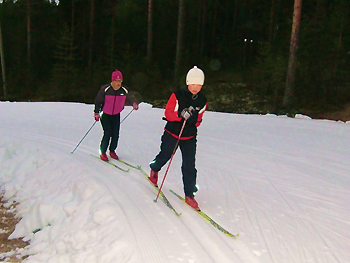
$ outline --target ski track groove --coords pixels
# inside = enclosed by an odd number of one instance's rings
[[[221,185],[224,190],[225,197],[226,200],[225,207],[231,207],[227,204],[230,204],[230,197],[229,193],[231,192],[228,188],[228,187],[233,181],[230,176],[224,175],[226,176],[222,176],[222,173],[219,169],[216,169],[215,175],[216,174],[220,174],[221,176],[219,176]],[[230,222],[234,222],[234,225],[237,230],[237,226],[238,227],[234,219],[236,214],[234,213],[232,209],[224,210],[225,212],[224,213],[220,213],[220,210],[223,210],[222,206],[220,204],[219,208],[218,206],[215,208],[219,209],[218,217],[221,217],[223,214],[227,219],[228,220],[224,220],[229,222],[228,227],[232,227],[233,223],[231,226]],[[225,180],[223,178],[227,179],[229,181],[224,182],[223,180]],[[233,221],[229,220],[232,219]],[[225,229],[227,228],[225,227],[224,227]],[[225,213],[228,212],[227,214]]]
[[[302,229],[307,229],[309,235],[312,235],[315,242],[312,244],[316,244],[318,240],[319,241],[323,243],[323,245],[329,248],[329,247],[325,239],[322,235],[320,231],[315,226],[315,221],[309,218],[307,220],[296,214],[296,218],[298,221],[298,226],[303,225]],[[310,254],[314,254],[318,252],[317,250],[317,246],[311,245],[307,246],[309,247],[302,247],[299,249],[303,251],[304,258],[307,259],[308,257],[306,253],[307,250],[309,253]],[[303,242],[302,238],[298,235],[294,236],[300,241],[295,243],[297,244],[302,244]],[[327,258],[325,258],[325,262],[329,262],[329,254],[327,254]],[[339,263],[343,263],[337,260],[335,255],[333,255],[334,259],[336,259]],[[317,240],[315,237],[316,234],[319,238]],[[313,231],[310,230],[313,229]],[[330,261],[333,262],[335,261]]]
[[[209,256],[211,260],[207,262],[215,262],[219,258],[221,262],[226,262],[231,262],[223,252],[221,252],[221,249],[216,250],[219,252],[215,252],[215,255],[209,254],[209,250],[202,244],[202,240],[205,240],[205,244],[206,243],[210,242],[211,243],[210,247],[216,247],[215,241],[212,241],[210,238],[203,235],[199,236],[200,233],[201,235],[201,228],[204,227],[212,227],[209,225],[204,221],[199,224],[200,223],[194,223],[197,221],[193,220],[188,220],[192,226],[191,229],[187,223],[185,223],[183,218],[186,217],[187,213],[186,214],[181,216],[181,220],[183,224],[188,230],[188,231],[192,233],[194,238],[196,239],[198,244],[202,247],[203,251]],[[192,209],[182,202],[183,204],[182,206],[188,210]],[[223,233],[214,233],[218,235]],[[190,218],[191,218],[195,217],[191,215]],[[224,261],[222,260],[225,258],[227,259]],[[195,213],[197,212],[193,211],[191,212]],[[200,218],[197,219],[200,220]],[[215,229],[212,230],[215,231]],[[193,229],[198,229],[196,230]]]
[[[244,258],[239,257],[241,260],[241,262],[245,262],[247,259],[247,257],[249,257],[249,261],[250,263],[257,262],[259,261],[255,258],[254,257],[247,247],[241,243],[240,242],[239,249],[242,251],[244,251]],[[225,176],[225,178],[229,181],[225,182],[224,182],[222,178],[224,178],[223,176],[219,176],[220,179],[221,177],[221,182],[225,190],[224,193],[226,193],[226,201],[228,205],[230,203],[229,194],[228,196],[229,191],[227,190],[229,185],[234,184],[235,182],[235,180],[233,176]],[[230,213],[229,218],[235,217],[235,214],[230,208],[229,215]],[[225,246],[226,245],[233,250],[236,249],[238,249],[231,246],[229,245],[232,243],[225,242]],[[238,227],[236,223],[235,222],[236,230]],[[222,174],[221,172],[217,171],[218,173]],[[240,239],[240,237],[237,238]],[[237,188],[236,186],[235,189]]]
[[[253,207],[247,204],[246,196],[242,194],[242,190],[239,183],[238,178],[234,177],[237,186],[237,190],[238,194],[241,198],[246,216],[247,216],[249,221],[250,221],[250,225],[252,225],[253,226],[258,224],[259,226],[259,230],[263,239],[268,252],[269,256],[272,261],[270,262],[273,263],[277,261],[275,261],[270,249],[268,249],[269,247],[263,234],[261,231],[261,227],[259,223],[257,222],[260,220],[253,220],[251,213],[252,214],[254,210],[249,209],[249,207]],[[258,244],[258,241],[254,241],[257,242]],[[279,263],[281,262],[276,262]]]
[[[220,251],[220,255],[218,256],[217,252],[213,255],[209,255],[207,251],[211,251],[205,248],[202,244],[202,240],[204,240],[207,242],[212,239],[205,237],[198,237],[198,233],[201,233],[201,227],[200,227],[196,224],[192,223],[193,227],[191,228],[186,224],[188,223],[183,222],[184,217],[186,217],[186,214],[183,214],[180,218],[180,219],[185,227],[192,233],[194,238],[196,239],[198,244],[201,244],[201,246],[208,256],[210,256],[211,260],[210,262],[214,262],[218,261],[215,259],[220,258],[220,259],[222,263],[224,258],[228,258],[223,254],[221,252],[222,248],[217,250]],[[227,248],[231,251],[232,251],[236,248],[232,248],[232,246],[229,246],[227,241],[224,241],[225,236],[222,235],[224,234],[215,229],[212,230],[213,234],[215,234],[218,238],[222,240]],[[203,222],[199,224],[203,227],[211,227],[213,226],[208,226],[208,222],[206,222],[202,220]],[[243,262],[238,254],[234,253],[232,254],[241,260],[239,262]],[[187,207],[182,201],[182,206],[189,210],[192,208]],[[199,176],[206,178],[207,178],[206,174],[204,173]],[[223,262],[231,262],[232,262],[230,258]],[[211,242],[212,243],[211,247],[217,246],[215,245],[217,244]],[[198,231],[193,231],[194,227],[198,229]],[[196,216],[194,214],[191,218]],[[208,170],[205,167],[204,170]],[[238,241],[233,239],[232,239],[233,241]],[[211,185],[212,187],[215,185]],[[201,220],[200,218],[197,220]],[[197,217],[199,217],[198,214]],[[192,221],[195,222],[197,221]],[[249,261],[252,262],[254,261]]]
[[[193,238],[197,241],[196,244],[198,244],[202,249],[203,253],[205,253],[211,260],[207,262],[215,262],[215,260],[208,252],[207,248],[203,246],[202,242],[201,241],[189,227],[181,220],[182,225],[190,232],[193,234]],[[142,189],[150,193],[155,195],[155,191],[154,191],[148,187],[148,183],[147,185],[143,184]],[[137,237],[136,241],[137,240],[139,244],[139,248],[141,248],[140,244],[142,244],[138,241],[139,235],[139,230],[136,235],[134,229],[132,229],[134,233]],[[143,214],[141,209],[132,201],[143,217],[147,219]],[[126,216],[126,213],[123,211],[125,215],[129,222],[130,222],[130,216]],[[151,262],[157,263],[165,261],[157,260]],[[127,195],[128,195],[128,199],[131,200],[129,195],[126,193],[124,189],[123,188],[123,192]],[[131,225],[139,225],[141,224],[135,223],[128,223]],[[150,223],[150,228],[152,228],[152,224],[148,220],[146,221]],[[184,261],[181,259],[176,259],[176,263],[178,261]],[[169,258],[166,258],[167,262],[171,262]],[[157,236],[155,231],[153,231],[153,235]],[[156,251],[156,247],[151,250]],[[147,237],[144,243],[147,243]],[[140,171],[140,176],[144,176],[141,173]],[[112,194],[110,189],[108,189],[111,194]],[[146,233],[145,237],[149,236]],[[174,212],[170,211],[169,212],[169,213],[173,213]],[[164,251],[166,250],[164,249],[159,249]],[[107,188],[109,186],[105,184]],[[166,211],[170,209],[166,208]],[[131,216],[132,219],[135,216]],[[168,212],[168,211],[163,212],[165,213]],[[148,254],[148,249],[146,249]],[[136,223],[136,220],[132,220],[135,221]],[[113,169],[113,167],[110,168]],[[175,213],[174,216],[176,216]],[[186,242],[188,241],[183,241]],[[179,257],[178,255],[177,258]]]
[[[40,135],[33,133],[16,131],[8,129],[0,128],[3,130],[7,131],[6,136],[16,138],[23,139],[27,139],[33,141],[37,141],[41,144],[45,144],[42,142],[47,142],[51,144],[55,145],[61,148],[62,149],[66,149],[65,145],[66,146],[72,147],[72,149],[66,153],[69,153],[74,149],[75,145],[71,141],[55,137],[44,135]]]
[[[134,238],[138,245],[138,251],[141,251],[140,255],[143,260],[148,259],[144,262],[151,262],[156,263],[160,262],[164,259],[164,255],[162,256],[158,251],[164,251],[164,249],[160,249],[153,243],[149,242],[148,236],[152,235],[157,236],[154,230],[152,231],[149,229],[153,229],[150,223],[144,215],[141,210],[130,197],[130,195],[123,187],[119,187],[119,183],[109,177],[103,176],[102,178],[94,177],[102,181],[115,201],[119,204],[118,199],[113,192],[114,191],[117,189],[122,191],[127,198],[126,199],[133,204],[129,207],[127,212],[124,210],[122,205],[119,205],[124,215],[124,217],[128,222],[131,227],[130,229],[134,234]],[[146,229],[142,227],[142,223],[139,223],[145,220],[149,223],[150,227]],[[114,184],[109,184],[106,180],[110,181]],[[136,213],[136,209],[141,213]],[[120,173],[116,173],[118,177]],[[113,191],[112,191],[111,187],[113,187]]]
[[[250,204],[251,209],[247,209],[248,205],[245,197],[244,199],[242,195],[241,194],[243,202],[247,212],[247,215],[252,225],[258,226],[255,229],[257,228],[259,231],[260,235],[259,235],[262,240],[271,260],[272,261],[269,262],[274,263],[274,262],[281,263],[275,259],[275,257],[272,252],[273,250],[264,233],[262,230],[261,221],[260,223],[259,216],[253,211],[258,211],[263,212],[263,208],[262,210],[261,208],[256,206],[256,202],[255,201],[251,202],[251,206]],[[253,218],[254,216],[254,220]]]
[[[188,230],[188,232],[192,233],[192,237],[197,241],[196,244],[198,244],[202,249],[203,253],[205,253],[209,258],[210,256],[211,261],[209,262],[215,262],[215,261],[211,255],[208,252],[207,248],[203,246],[202,242],[201,241],[193,231],[184,221],[183,223],[183,215],[182,215],[178,217],[178,218],[183,226],[184,228]],[[172,200],[172,198],[167,197],[170,195],[166,195],[166,196],[170,202],[171,199],[171,204],[175,203],[179,203],[177,200],[175,201]],[[154,193],[154,192],[150,187],[145,187],[150,190],[150,192]],[[166,189],[163,188],[163,193]],[[172,213],[174,212],[170,211],[168,211]],[[156,194],[154,194],[155,196],[156,198]],[[183,242],[187,242],[189,241],[185,241]],[[168,207],[167,210],[169,210]],[[198,231],[199,233],[201,232],[199,231]],[[143,176],[142,174],[141,176]],[[148,186],[148,184],[146,185]],[[161,202],[163,202],[162,200]]]
[[[322,242],[323,242],[324,246],[326,246],[328,248],[332,247],[330,246],[329,245],[322,233],[316,228],[314,224],[311,224],[311,226],[314,230],[315,234],[316,232],[317,234]],[[330,251],[332,255],[334,260],[335,260],[339,263],[342,263],[338,258],[332,249],[328,250]]]
[[[296,166],[300,167],[300,164],[305,165],[308,169],[313,168],[316,170],[322,170],[329,171],[323,167],[319,166],[317,166],[314,164],[310,162],[306,162],[303,160],[298,160],[295,165],[292,166],[292,161],[289,161],[288,163],[291,167],[286,166],[282,169],[290,171],[291,173],[295,173],[295,171],[292,167]],[[333,184],[327,180],[310,174],[305,172],[303,172],[302,175],[310,178],[315,181],[321,182],[323,186],[324,185],[328,185],[329,187],[333,187]],[[348,173],[344,172],[343,176],[347,176],[347,174]],[[299,170],[298,173],[301,173]],[[293,161],[295,161],[294,159]]]
[[[215,262],[215,261],[211,254],[209,254],[208,250],[203,245],[201,241],[189,226],[184,222],[183,221],[181,217],[180,220],[185,228],[191,233],[192,233],[193,237],[197,242],[197,244],[201,247],[203,252],[205,252],[211,260],[210,262]],[[180,216],[183,217],[183,215]]]
[[[282,193],[278,188],[267,175],[263,170],[257,161],[256,163],[257,167],[261,174],[266,178],[269,183],[275,190],[278,194],[284,201],[293,212],[295,212],[295,210],[293,206],[292,206],[288,200]],[[275,162],[274,163],[275,165],[280,168]],[[282,169],[278,169],[280,170]]]
[[[310,225],[313,230],[312,233],[310,230],[310,234],[314,233],[318,235],[319,236],[319,240],[325,245],[323,246],[329,247],[328,243],[327,242],[319,230],[315,227],[314,222],[313,220],[311,224],[306,225],[304,219],[298,214],[294,213],[296,211],[295,210],[288,200],[281,192],[278,188],[260,167],[258,164],[259,169],[273,187],[282,198],[288,205],[291,209],[294,215],[299,222],[298,225],[301,223],[305,226],[304,229],[310,229]],[[303,254],[305,259],[309,257],[305,254],[305,249],[309,250],[311,247],[306,248],[300,247],[299,246],[299,250],[301,254]],[[340,263],[341,263],[332,250],[331,252],[333,259]],[[295,243],[297,244],[301,244],[303,243],[298,234],[296,237],[296,238],[300,241]],[[281,170],[280,166],[278,164],[274,163],[276,166],[280,168],[280,169],[277,170]],[[329,183],[328,182],[320,179],[318,180]],[[311,174],[307,176],[311,177]]]
[[[268,181],[269,183],[275,190],[285,203],[286,203],[293,213],[294,216],[295,214],[298,220],[298,221],[302,221],[299,217],[295,212],[295,208],[292,206],[288,200],[282,193],[278,188],[267,175],[263,170],[257,160],[256,164],[258,169],[264,176]],[[298,246],[298,248],[299,254],[303,254],[305,259],[306,258],[307,258],[306,254],[304,252],[305,248]],[[300,239],[299,235],[293,235],[299,240],[301,241],[297,242],[296,243],[296,244],[300,244],[304,243]],[[290,251],[289,255],[291,255],[295,254],[295,250],[294,252]],[[280,168],[279,165],[274,162],[275,165]],[[281,169],[277,169],[280,171],[281,171]],[[271,225],[273,225],[272,223]],[[308,229],[307,227],[306,229]],[[297,261],[296,263],[298,263]]]
[[[340,232],[342,229],[343,228],[339,227],[339,231],[337,232],[330,228],[326,225],[318,222],[310,218],[306,217],[303,219],[306,220],[311,223],[315,225],[318,225],[328,231],[335,235],[336,235],[340,238],[342,238],[344,243],[350,244],[350,237],[344,233],[344,234]]]
[[[335,166],[329,158],[334,152],[318,153],[319,158],[327,161],[321,165],[311,162],[307,162],[308,157],[306,152],[300,156],[300,153],[295,153],[295,156],[285,155],[283,152],[272,149],[271,150],[251,147],[246,147],[246,145],[235,143],[231,143],[229,139],[225,144],[222,149],[226,149],[228,142],[231,147],[247,149],[248,151],[241,151],[241,153],[252,159],[260,159],[262,154],[256,156],[259,158],[254,158],[253,154],[246,154],[250,150],[257,151],[263,153],[263,156],[269,156],[268,161],[274,161],[279,160],[284,164],[286,157],[289,162],[282,170],[280,166],[276,171],[284,171],[288,168],[289,174],[294,173],[293,166],[303,164],[307,170],[313,169],[315,171],[325,171],[332,174],[331,165]],[[315,230],[311,231],[309,226],[302,217],[295,212],[295,208],[289,200],[279,189],[265,173],[260,169],[273,188],[274,188],[291,210],[296,218],[294,219],[298,221],[297,225],[296,223],[291,226],[297,226],[299,230],[301,225],[305,227],[301,229],[306,229],[310,236],[315,232],[320,236],[319,238],[326,247],[327,243],[323,236],[330,231],[319,231],[313,223],[313,218],[306,218]],[[309,262],[311,260],[310,256],[318,254],[318,246],[310,244],[304,248],[299,245],[299,253],[301,258],[303,258]],[[321,178],[312,174],[305,173],[305,175],[312,180],[316,180],[322,184],[322,185],[329,186],[330,191],[334,190],[338,193],[341,189],[334,187],[334,184],[325,178]],[[296,257],[292,257],[297,253],[287,244],[286,248],[289,250],[289,256],[294,258],[294,263],[300,263]],[[347,172],[348,165],[343,165],[336,163],[337,167],[341,167],[344,171],[344,178],[348,178],[349,176]],[[293,236],[297,240],[296,244],[303,244],[303,235],[299,235],[296,232]],[[208,139],[214,140],[218,144],[222,143],[220,139],[208,137]],[[339,262],[334,251],[331,252],[333,258]],[[247,213],[248,217],[253,226],[254,225],[251,217],[248,211]],[[329,254],[326,254],[325,262],[329,262]],[[245,207],[248,208],[244,198],[242,198]],[[334,215],[334,211],[328,211],[329,215]],[[325,229],[328,229],[327,225],[320,223]],[[320,201],[320,199],[315,196],[315,201]],[[329,202],[335,202],[333,197]],[[348,191],[343,190],[344,196]],[[307,198],[312,199],[312,195]],[[329,217],[329,221],[334,218]],[[293,189],[291,185],[289,189]],[[344,218],[345,222],[348,218]],[[340,235],[340,231],[336,234]],[[278,233],[276,233],[276,237],[278,237]],[[267,161],[265,159],[260,161]],[[348,240],[344,240],[345,243]]]
[[[8,130],[9,137],[17,138],[26,139],[34,141],[39,141],[42,145],[44,142],[52,144],[64,149],[67,148],[63,146],[71,146],[72,144],[70,141],[53,137],[42,135],[38,135],[33,133],[12,131],[14,130],[2,129],[4,130]],[[139,234],[143,232],[143,228],[140,227],[138,230],[138,234],[136,235],[134,227],[130,229],[134,233],[135,239],[138,244],[139,249],[144,252],[141,254],[146,254],[148,259],[152,259],[152,261],[146,261],[148,262],[157,263],[162,262],[162,258],[158,252],[158,248],[154,245],[151,246],[149,242],[147,242],[147,234],[141,235]],[[140,221],[138,216],[134,217],[135,216],[128,217],[125,212],[120,205],[119,205],[126,218],[130,225],[137,227],[143,224],[132,224],[129,218],[136,219],[131,221]],[[119,204],[118,200],[115,197],[108,185],[104,180],[106,180],[106,177],[101,178],[95,177],[97,179],[103,182],[106,187],[117,203]],[[147,249],[143,249],[142,243],[147,244]],[[129,197],[125,191],[121,186],[122,191]],[[116,168],[110,167],[111,170]],[[153,251],[153,253],[149,253],[149,251]],[[105,166],[104,169],[108,169]],[[144,217],[142,213],[140,214]],[[98,173],[102,170],[99,170]],[[140,210],[135,204],[136,207]],[[131,200],[130,198],[127,199]]]
[[[227,207],[231,209],[226,210],[228,213],[228,215],[224,215],[229,219],[226,221],[230,222],[230,218],[233,218],[233,222],[235,222],[234,217],[235,219],[235,214],[233,211],[228,204],[230,204],[230,193],[233,192],[229,189],[229,185],[230,187],[232,182],[233,185],[233,179],[232,181],[231,176],[227,176],[227,175],[222,176],[222,172],[220,172],[217,168],[217,174],[218,172],[221,176],[218,177],[221,179],[221,185],[223,186],[224,192],[226,199],[226,203],[225,207]],[[224,180],[224,178],[229,181],[225,182],[222,180]],[[236,228],[237,230],[237,224],[234,224]],[[231,224],[228,225],[231,226]]]
[[[280,261],[276,260],[275,255],[270,251],[273,251],[272,247],[269,241],[267,240],[269,240],[266,236],[263,231],[264,229],[261,224],[261,222],[258,217],[256,213],[254,213],[255,219],[255,221],[258,226],[259,231],[261,235],[261,237],[269,253],[272,260],[271,263],[275,262],[279,262]],[[257,206],[255,205],[254,205],[255,207]],[[269,221],[271,222],[270,219]]]
[[[272,252],[271,254],[271,249],[270,245],[262,231],[263,227],[262,229],[259,219],[256,216],[256,214],[254,214],[255,218],[255,220],[253,220],[250,214],[251,213],[249,209],[247,209],[248,206],[243,197],[241,193],[240,193],[240,197],[241,196],[244,203],[244,207],[246,208],[247,214],[249,219],[252,224],[253,225],[258,225],[258,228],[261,234],[260,236],[262,237],[263,241],[268,249],[267,250],[269,253],[270,257],[273,261],[270,263],[277,262],[279,262],[274,259]],[[226,179],[233,181],[236,185],[237,191],[240,192],[238,184],[237,181],[234,180],[233,177],[227,176],[226,175]],[[221,187],[225,189],[227,188],[230,183],[229,182],[222,182],[221,180]],[[230,170],[228,166],[226,170]],[[223,178],[221,177],[219,176],[219,178]],[[252,253],[250,252],[249,252],[250,254]]]

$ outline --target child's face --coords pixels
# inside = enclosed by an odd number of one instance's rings
[[[190,84],[189,86],[188,84],[188,89],[191,93],[195,95],[196,94],[201,91],[202,85],[198,84]]]

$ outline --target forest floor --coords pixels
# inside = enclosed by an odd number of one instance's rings
[[[345,122],[348,121],[350,121],[350,104],[346,106],[341,110],[333,112],[326,113],[322,113],[317,115],[317,119],[326,119],[339,121],[338,120]]]
[[[29,242],[25,242],[21,239],[13,239],[9,240],[8,238],[14,230],[16,225],[20,219],[16,217],[16,209],[17,203],[10,203],[3,199],[3,193],[0,193],[0,262],[22,262],[26,257],[21,255],[23,248],[29,245]]]
[[[3,197],[3,193],[0,192],[0,257],[0,262],[22,262],[26,257],[21,254],[24,248],[29,245],[29,242],[25,242],[21,239],[13,239],[9,240],[8,238],[14,230],[16,225],[20,219],[16,217],[16,203],[8,203]],[[342,110],[336,111],[336,112],[312,114],[308,115],[315,119],[326,119],[345,122],[350,120],[350,104]]]

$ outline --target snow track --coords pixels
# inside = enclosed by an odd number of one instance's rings
[[[28,262],[73,263],[184,263],[347,263],[350,256],[350,165],[350,125],[333,122],[293,119],[285,117],[229,114],[207,112],[199,130],[197,156],[198,182],[200,189],[196,198],[204,212],[232,233],[240,233],[239,238],[230,238],[214,228],[167,190],[172,189],[182,195],[181,168],[181,157],[179,153],[175,155],[164,186],[163,191],[176,210],[182,214],[179,218],[161,202],[153,203],[156,193],[138,170],[132,168],[127,174],[90,156],[97,153],[102,133],[100,124],[96,125],[75,152],[71,152],[93,122],[92,105],[72,103],[16,103],[2,102],[0,106],[0,111],[7,113],[0,116],[0,186],[6,193],[6,197],[20,202],[19,215],[23,217],[12,236],[23,236],[32,240]],[[164,110],[141,106],[139,111],[134,113],[122,124],[118,154],[125,160],[135,165],[141,165],[148,173],[148,164],[158,152],[164,123],[161,119]],[[31,232],[40,229],[35,235]],[[162,170],[159,181],[163,178]]]

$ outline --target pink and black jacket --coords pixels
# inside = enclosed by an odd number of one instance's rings
[[[95,105],[94,112],[97,113],[102,110],[104,114],[113,115],[117,115],[123,110],[125,105],[129,106],[133,104],[133,103],[137,103],[136,99],[134,98],[124,86],[120,87],[118,90],[114,90],[110,84],[102,86],[97,95],[95,99]]]

